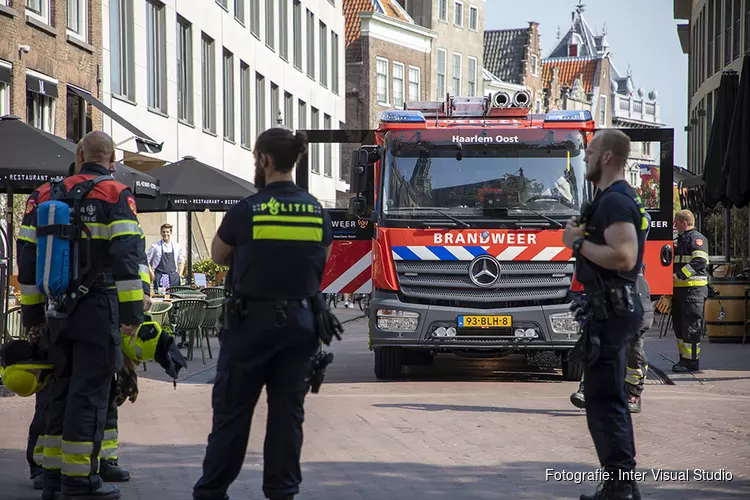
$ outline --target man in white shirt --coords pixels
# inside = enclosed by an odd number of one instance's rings
[[[169,280],[168,287],[181,285],[180,278],[183,273],[185,265],[185,258],[183,250],[180,244],[175,241],[171,241],[172,227],[170,224],[163,224],[160,229],[162,240],[152,245],[149,250],[147,256],[154,286],[157,290],[161,285],[161,280],[162,276],[167,276]]]

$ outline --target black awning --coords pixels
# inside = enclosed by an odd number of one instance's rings
[[[68,85],[67,89],[79,96],[98,109],[117,123],[135,135],[136,141],[148,145],[147,151],[153,153],[160,153],[164,143],[158,143],[125,119],[106,106],[90,93]]]
[[[12,72],[11,68],[10,68],[4,66],[0,66],[0,82],[9,83],[11,83],[11,76]]]
[[[49,96],[54,98],[58,98],[58,85],[49,81],[27,74],[26,79],[27,90],[39,94]]]

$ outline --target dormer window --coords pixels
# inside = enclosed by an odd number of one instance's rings
[[[578,46],[571,43],[568,47],[568,53],[569,57],[577,57],[578,55]]]

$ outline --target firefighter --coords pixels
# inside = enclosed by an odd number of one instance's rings
[[[104,482],[124,482],[129,481],[130,477],[129,471],[119,466],[118,461],[119,442],[117,425],[116,382],[116,376],[113,376],[110,389],[102,448],[99,474]],[[35,394],[36,398],[35,412],[30,425],[27,443],[27,459],[30,469],[30,475],[35,489],[42,490],[44,481],[43,454],[46,439],[45,430],[50,391],[49,386],[45,387]],[[83,141],[78,141],[76,153],[76,159],[69,167],[68,176],[72,176],[82,167],[82,149]],[[150,306],[150,297],[144,295],[144,306],[147,310]],[[39,345],[41,339],[38,334],[30,339],[34,344]],[[113,164],[107,167],[111,175],[115,175],[115,165]],[[48,346],[40,346],[44,351],[48,351]],[[146,276],[142,275],[142,280],[146,280]],[[144,292],[148,292],[144,286]]]
[[[272,500],[288,500],[298,494],[301,481],[300,460],[305,395],[309,387],[307,381],[319,343],[312,297],[325,301],[319,291],[332,239],[332,229],[329,216],[314,197],[295,185],[292,174],[295,163],[307,146],[305,134],[279,127],[267,130],[258,136],[254,151],[256,169],[255,182],[260,191],[238,203],[227,212],[212,242],[212,259],[219,265],[231,265],[232,279],[228,284],[231,297],[227,302],[226,323],[212,398],[214,414],[203,466],[203,475],[194,486],[193,499],[224,500],[229,487],[239,474],[245,457],[253,412],[264,384],[268,395],[268,412],[264,454],[263,494]]]
[[[641,398],[648,369],[648,363],[643,342],[643,337],[653,324],[654,315],[649,284],[645,277],[645,263],[637,279],[636,286],[644,311],[643,320],[638,335],[634,337],[628,347],[627,356],[627,372],[625,380],[628,394],[628,408],[631,413],[641,413]],[[579,408],[585,408],[584,381],[583,376],[578,389],[570,397],[571,403]],[[651,219],[646,211],[646,217],[650,224]],[[646,236],[648,238],[648,229]]]
[[[674,225],[678,235],[675,246],[674,265],[674,278],[672,308],[672,317],[679,355],[679,361],[671,368],[675,372],[699,371],[700,341],[702,334],[703,310],[708,291],[708,277],[707,270],[709,259],[709,251],[707,239],[695,229],[695,216],[688,210],[681,210],[674,215]]]
[[[607,499],[630,500],[641,497],[633,474],[636,465],[633,427],[625,388],[626,354],[628,346],[639,330],[643,317],[643,309],[637,294],[635,283],[641,270],[648,222],[639,198],[625,179],[625,169],[630,150],[630,140],[623,132],[613,129],[604,129],[596,134],[585,152],[586,178],[600,190],[591,205],[587,205],[580,218],[575,217],[568,222],[563,237],[564,244],[576,254],[576,277],[584,286],[585,304],[575,303],[582,308],[584,320],[579,341],[573,353],[573,361],[583,361],[585,368],[587,422],[603,472],[603,482],[593,496],[582,495],[580,500],[602,500]]]
[[[108,135],[95,130],[84,137],[74,175],[65,179],[61,186],[48,183],[35,190],[29,198],[17,243],[23,324],[33,337],[43,331],[48,340],[50,361],[55,365],[55,374],[51,383],[43,441],[42,464],[44,471],[43,499],[53,499],[58,490],[70,500],[78,498],[119,499],[120,493],[116,486],[103,483],[100,472],[100,455],[106,458],[109,443],[105,439],[105,416],[113,376],[123,363],[120,332],[133,336],[144,317],[144,292],[148,289],[149,271],[146,262],[144,236],[136,217],[135,200],[129,188],[111,178],[114,160],[114,143]],[[47,239],[57,228],[53,225],[48,233],[48,220],[38,220],[39,207],[53,197],[73,207],[80,203],[80,214],[71,213],[71,218],[83,221],[88,231],[85,239],[75,232],[66,234],[80,250],[79,276],[70,275],[78,293],[50,296],[53,285],[46,277],[52,274],[46,267],[40,275],[45,276],[44,289],[37,288],[37,242],[40,237]],[[76,193],[86,194],[79,202],[75,200]],[[51,261],[43,261],[45,266],[53,265]]]

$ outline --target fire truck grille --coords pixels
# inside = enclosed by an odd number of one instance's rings
[[[574,268],[572,262],[525,262],[503,263],[500,277],[492,288],[481,288],[473,283],[468,272],[469,262],[423,261],[395,262],[402,295],[406,301],[424,302],[437,305],[455,306],[459,305],[482,308],[501,306],[514,307],[543,304],[553,304],[563,302],[571,285]]]

